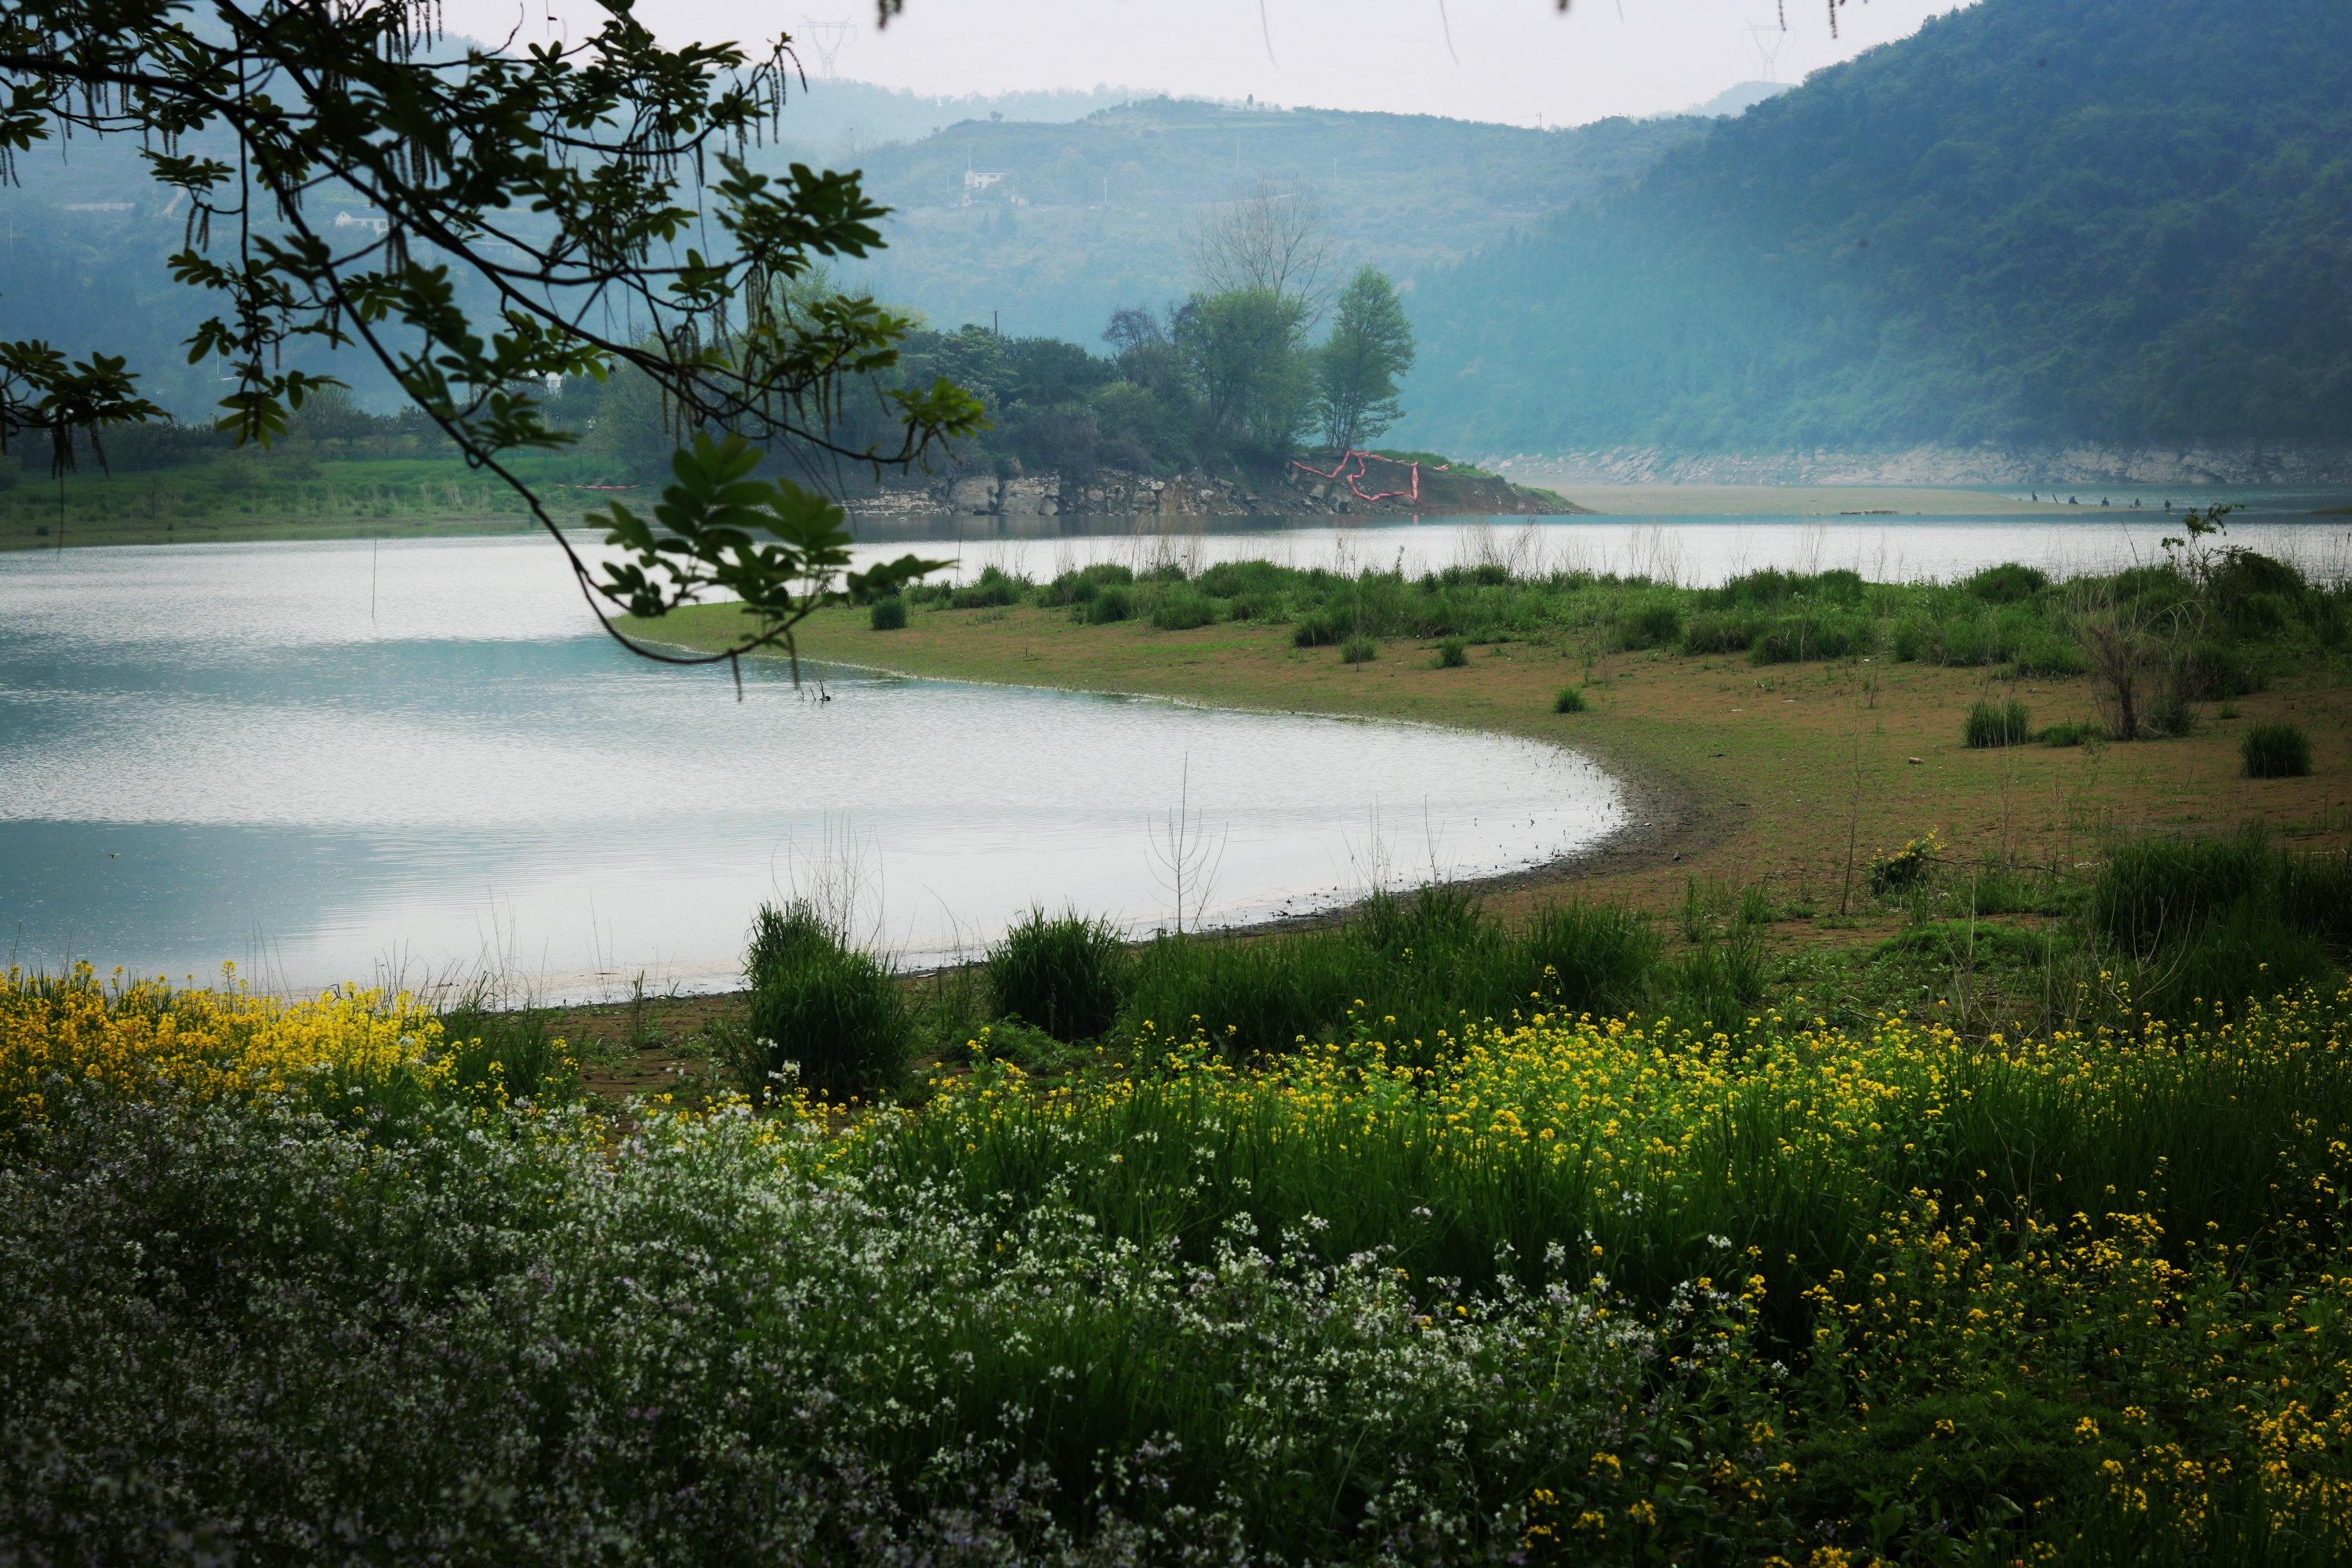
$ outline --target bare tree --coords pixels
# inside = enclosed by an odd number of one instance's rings
[[[1187,241],[1201,292],[1211,295],[1260,289],[1280,300],[1305,307],[1300,313],[1302,337],[1318,322],[1332,290],[1333,244],[1321,204],[1310,187],[1261,179],[1253,192],[1217,209],[1214,216],[1188,234]]]

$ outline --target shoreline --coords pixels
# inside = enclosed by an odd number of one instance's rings
[[[1696,861],[1722,845],[1745,821],[1746,806],[1711,798],[1706,787],[1670,763],[1615,736],[1560,734],[1558,725],[1495,723],[1335,705],[1242,700],[1198,688],[1082,679],[1017,679],[961,665],[964,661],[886,661],[828,652],[836,641],[803,626],[798,652],[802,662],[903,679],[1099,696],[1162,700],[1217,710],[1405,725],[1534,742],[1555,748],[1602,770],[1619,791],[1626,820],[1584,847],[1535,865],[1465,879],[1454,883],[1482,900],[1499,898],[1514,908],[1546,900],[1577,886]],[[1349,920],[1366,900],[1341,896],[1340,901],[1311,911],[1213,927],[1213,934],[1244,940],[1332,926]],[[670,635],[646,639],[693,651],[709,651],[717,638]],[[703,606],[675,613],[713,621],[731,616],[730,606]],[[749,657],[782,661],[786,655],[768,650]],[[944,966],[919,971],[924,977],[954,968]]]

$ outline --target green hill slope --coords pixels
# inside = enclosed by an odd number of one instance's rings
[[[1985,0],[1789,91],[1668,154],[1633,188],[1580,202],[1421,283],[1412,308],[1425,349],[1407,396],[1411,439],[1473,450],[1551,450],[1652,445],[1694,452],[1987,442],[2015,448],[2070,440],[2148,445],[2250,441],[2352,446],[2352,6],[2254,0]]]
[[[1400,279],[1461,257],[1557,207],[1623,187],[1670,148],[1696,137],[1715,121],[1686,117],[1639,121],[1619,119],[1562,132],[1399,114],[1238,108],[1160,98],[1103,111],[1069,124],[966,120],[915,142],[871,148],[857,158],[871,191],[898,210],[884,226],[890,248],[869,263],[837,269],[842,282],[921,310],[940,328],[997,320],[1006,332],[1097,344],[1112,309],[1181,299],[1193,282],[1181,234],[1187,224],[1264,178],[1307,183],[1319,194],[1341,258],[1376,262]],[[966,171],[999,178],[971,190]]]

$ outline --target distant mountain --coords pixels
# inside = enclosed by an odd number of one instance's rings
[[[1682,112],[1694,117],[1738,116],[1753,106],[1790,89],[1794,84],[1751,80],[1736,84],[1704,102],[1694,104]]]
[[[1403,284],[1423,268],[1458,258],[1558,207],[1623,188],[1675,145],[1700,135],[1711,121],[1615,120],[1556,132],[1401,114],[1254,108],[1162,98],[1125,104],[1066,124],[966,120],[909,144],[876,147],[856,159],[871,191],[898,210],[884,225],[890,249],[869,262],[835,268],[838,280],[924,311],[935,326],[998,322],[1008,334],[1051,335],[1096,345],[1112,309],[1181,299],[1192,283],[1182,237],[1185,226],[1265,177],[1306,183],[1320,195],[1344,260],[1378,262]]]
[[[1398,438],[1464,451],[1558,451],[1653,446],[1681,452],[1889,448],[1916,442],[2034,448],[2065,441],[2149,446],[2229,442],[2352,445],[2352,7],[2279,0],[1982,0],[1712,127],[1668,153],[1633,185],[1586,198],[1421,280],[1412,308],[1424,345]]]
[[[790,144],[824,153],[835,162],[842,151],[853,157],[886,142],[917,141],[961,121],[998,120],[1043,123],[1066,123],[1151,94],[1133,88],[1099,86],[1090,90],[1062,89],[1011,92],[1003,94],[924,95],[862,81],[827,78],[812,73],[804,88],[795,84],[782,129]]]

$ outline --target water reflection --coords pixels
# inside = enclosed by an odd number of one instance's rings
[[[93,550],[0,558],[0,913],[16,961],[56,968],[70,954],[176,976],[235,959],[292,989],[404,967],[411,977],[487,965],[559,994],[598,994],[644,970],[654,985],[728,984],[752,905],[793,891],[831,891],[869,932],[919,962],[971,947],[1034,901],[1076,903],[1145,929],[1171,918],[1145,834],[1184,787],[1224,847],[1210,914],[1228,921],[1301,910],[1376,875],[1479,874],[1538,861],[1591,842],[1619,822],[1618,792],[1590,764],[1549,747],[1420,729],[834,672],[822,702],[767,665],[748,668],[742,704],[723,678],[653,668],[593,634],[557,554],[541,541],[511,539]]]

